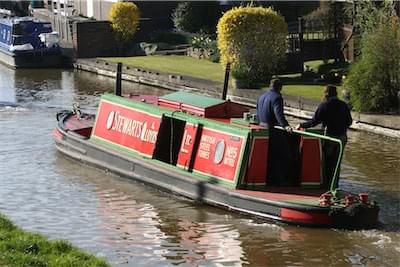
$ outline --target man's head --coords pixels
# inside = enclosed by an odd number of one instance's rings
[[[327,99],[331,97],[336,97],[337,95],[337,91],[336,86],[332,85],[327,85],[324,90],[324,98]]]
[[[282,84],[281,80],[277,79],[272,79],[270,83],[270,88],[272,88],[274,90],[279,92],[279,90],[280,92],[282,88]]]

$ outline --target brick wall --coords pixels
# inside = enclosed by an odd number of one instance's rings
[[[112,30],[108,21],[84,21],[82,22],[75,22],[73,25],[73,46],[75,50],[75,54],[77,58],[84,58],[102,56],[110,56],[115,55],[117,46],[113,37]]]

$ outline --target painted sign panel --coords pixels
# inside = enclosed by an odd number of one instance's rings
[[[92,135],[103,140],[116,144],[135,151],[147,156],[152,157],[160,125],[161,117],[150,114],[143,111],[113,103],[103,99],[100,104],[99,110],[94,130]]]
[[[193,170],[205,174],[211,175],[217,178],[233,182],[235,179],[239,170],[240,166],[239,162],[241,153],[244,148],[244,138],[241,136],[233,135],[229,133],[205,128],[203,128],[194,164]]]
[[[189,169],[190,163],[191,158],[193,153],[193,148],[198,130],[198,126],[193,124],[187,123],[185,126],[182,142],[178,157],[177,166],[181,167],[185,169]]]

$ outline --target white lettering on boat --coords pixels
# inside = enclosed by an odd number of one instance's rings
[[[233,168],[236,161],[238,154],[238,147],[228,146],[225,153],[225,157],[223,163],[223,164],[227,165]]]
[[[125,116],[121,115],[119,111],[111,111],[107,120],[106,128],[110,130],[114,131],[140,139],[142,141],[152,143],[156,143],[157,135],[158,132],[154,130],[155,126],[154,121],[149,129],[147,123],[142,121],[135,120]]]
[[[211,145],[214,145],[216,142],[216,138],[212,136],[207,135],[203,135],[201,138],[200,144],[199,145],[198,156],[205,159],[209,159],[211,150]]]

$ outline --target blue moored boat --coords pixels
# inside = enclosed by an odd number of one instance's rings
[[[58,33],[52,31],[51,23],[38,20],[32,17],[19,17],[17,18],[10,18],[0,19],[0,61],[5,64],[16,68],[27,67],[57,67],[61,65],[62,59],[60,48],[58,42]]]

